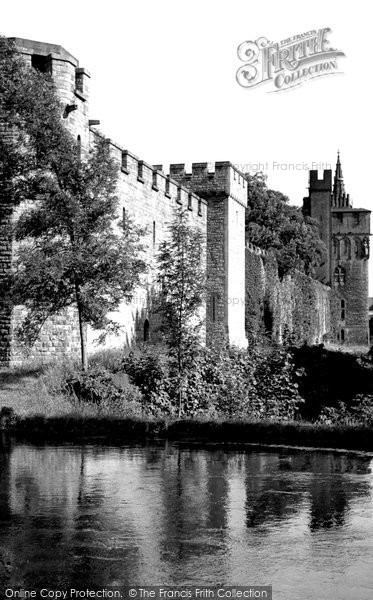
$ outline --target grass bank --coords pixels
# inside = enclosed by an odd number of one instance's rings
[[[118,356],[114,354],[107,354],[94,360],[110,369],[117,382],[125,392],[125,400],[118,403],[104,403],[100,405],[79,401],[77,397],[63,392],[66,374],[74,370],[75,365],[45,365],[29,364],[17,369],[0,369],[0,409],[6,407],[14,411],[16,418],[11,422],[0,422],[0,428],[8,435],[30,442],[74,442],[100,440],[106,443],[124,444],[130,441],[137,441],[166,439],[171,441],[222,444],[240,444],[271,445],[348,450],[373,452],[373,426],[357,422],[337,423],[314,422],[310,419],[289,420],[272,418],[260,419],[247,416],[242,418],[206,414],[202,417],[186,417],[179,419],[163,415],[149,416],[143,399],[139,402],[139,391],[134,395],[132,386],[123,372],[117,372]],[[317,364],[314,354],[318,349],[305,349],[306,359],[303,363]],[[327,368],[316,367],[320,380],[323,372],[328,373],[331,369],[328,362]],[[372,372],[370,366],[365,375],[370,387]],[[323,384],[327,397],[334,390]],[[335,368],[342,363],[331,354]],[[353,371],[354,379],[361,381],[360,372]],[[318,397],[320,392],[317,387],[312,393]],[[320,351],[321,360],[325,360],[324,351]],[[317,404],[312,396],[310,406]]]
[[[247,420],[205,421],[194,419],[184,419],[178,420],[102,417],[82,416],[75,413],[56,417],[34,416],[20,418],[8,433],[20,440],[34,442],[45,442],[58,441],[75,442],[99,440],[103,442],[124,444],[130,441],[164,439],[175,441],[244,445],[244,444],[312,447],[373,452],[373,428],[361,426],[349,426],[319,425],[302,422],[251,421]]]

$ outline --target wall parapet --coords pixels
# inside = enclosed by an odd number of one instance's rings
[[[197,194],[205,197],[222,194],[233,198],[246,208],[247,204],[247,183],[244,174],[237,169],[234,164],[228,161],[220,161],[213,164],[205,162],[192,163],[191,172],[187,172],[185,163],[170,164],[169,170],[170,176],[182,182],[186,185],[190,184]]]
[[[124,177],[129,177],[135,180],[139,183],[149,187],[156,192],[162,193],[172,201],[179,205],[191,210],[197,209],[197,216],[205,216],[207,208],[207,200],[201,197],[195,192],[187,186],[163,171],[163,165],[152,165],[141,159],[136,155],[111,139],[104,136],[90,127],[91,136],[104,138],[111,146],[113,157],[120,166],[121,175]]]

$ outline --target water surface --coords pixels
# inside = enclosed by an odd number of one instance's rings
[[[8,585],[30,588],[87,588],[128,585],[250,585],[273,585],[274,600],[338,599],[371,600],[373,596],[373,479],[370,458],[315,452],[235,451],[159,445],[115,447],[95,446],[38,446],[18,444],[0,448],[0,565]],[[9,570],[4,574],[4,565],[7,561]]]

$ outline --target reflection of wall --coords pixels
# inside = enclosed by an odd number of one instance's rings
[[[82,586],[120,585],[141,585],[146,580],[154,584],[200,581],[201,571],[212,581],[234,581],[242,584],[257,572],[271,574],[274,562],[281,561],[289,567],[288,551],[296,562],[310,555],[310,544],[318,530],[350,523],[357,505],[369,506],[371,477],[366,475],[369,460],[315,453],[284,453],[189,450],[170,445],[139,448],[47,447],[16,446],[7,461],[2,457],[0,476],[7,489],[0,488],[0,506],[10,517],[0,529],[0,547],[6,546],[15,559],[16,568],[12,576],[14,585],[50,584],[51,578],[58,586],[67,581]]]

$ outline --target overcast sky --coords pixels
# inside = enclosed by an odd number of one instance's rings
[[[183,2],[168,0],[150,1],[108,0],[96,4],[83,0],[64,0],[64,2],[14,0],[2,6],[1,29],[2,34],[60,44],[70,51],[91,74],[91,118],[101,119],[101,130],[150,164],[230,160],[250,171],[262,162],[270,185],[288,195],[294,204],[299,204],[307,192],[308,168],[320,164],[335,166],[337,149],[340,149],[346,186],[355,207],[371,208],[372,138],[372,89],[370,61],[372,24],[368,3],[361,0],[347,3],[314,0],[308,3],[269,0],[265,2],[202,0]],[[339,74],[316,78],[285,92],[267,93],[275,89],[272,82],[253,89],[244,89],[236,82],[236,71],[243,64],[237,57],[237,45],[263,36],[274,42],[323,26],[332,29],[328,37],[331,46],[347,55],[337,59]]]

